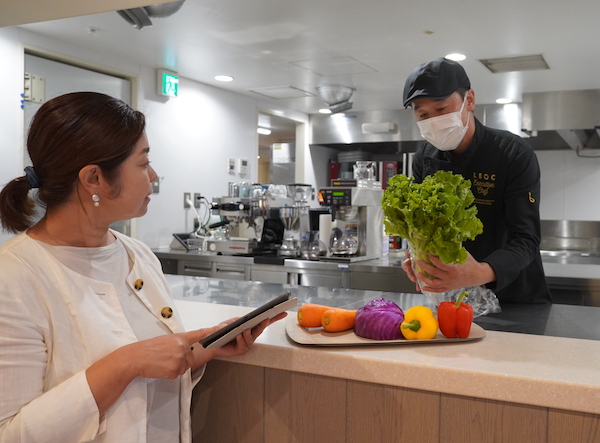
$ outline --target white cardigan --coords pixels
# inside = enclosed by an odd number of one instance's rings
[[[100,422],[98,410],[86,379],[85,370],[92,364],[116,349],[138,340],[123,314],[113,285],[87,278],[65,267],[33,239],[23,232],[0,246],[0,442],[64,443],[83,442],[137,443],[146,441],[146,379],[136,377]],[[159,262],[150,249],[140,242],[113,231],[125,247],[133,262],[133,268],[127,279],[127,284],[153,314],[173,332],[184,332],[183,325],[177,313],[167,319],[160,315],[164,307],[175,308]],[[181,442],[191,442],[190,419],[190,405],[193,383],[189,371],[181,379]],[[143,279],[143,289],[134,290],[134,281]]]

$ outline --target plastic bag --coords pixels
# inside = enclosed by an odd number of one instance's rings
[[[493,291],[483,286],[472,286],[439,293],[421,290],[422,293],[438,306],[442,302],[455,302],[462,292],[468,292],[468,296],[465,296],[462,301],[473,307],[474,317],[478,317],[484,315],[501,311],[500,305],[496,295]],[[411,259],[411,266],[416,277],[418,274],[416,269],[415,260]],[[417,277],[418,282],[420,287],[426,286]],[[411,249],[409,249],[410,258],[414,256]]]

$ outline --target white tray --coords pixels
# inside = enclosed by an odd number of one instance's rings
[[[404,339],[388,340],[378,340],[368,339],[355,335],[352,330],[334,333],[328,332],[321,328],[305,328],[299,325],[297,321],[296,315],[289,315],[286,320],[286,334],[296,343],[305,345],[324,346],[354,346],[377,345],[402,345],[425,344],[444,344],[462,342],[477,340],[484,338],[486,334],[484,329],[473,322],[468,338],[457,338],[451,339],[447,338],[439,331],[433,339],[423,340],[408,340]]]

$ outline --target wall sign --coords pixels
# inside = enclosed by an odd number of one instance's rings
[[[158,95],[161,95],[171,97],[178,97],[178,90],[179,78],[177,74],[173,72],[162,69],[157,69],[157,83]]]

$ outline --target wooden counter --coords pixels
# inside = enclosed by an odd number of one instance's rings
[[[242,357],[217,359],[209,364],[204,378],[196,388],[193,403],[194,431],[197,441],[224,442],[388,442],[409,440],[415,442],[533,442],[600,441],[600,341],[487,330],[486,338],[473,342],[430,345],[327,348],[297,345],[287,337],[283,321],[269,327],[249,354]],[[212,325],[221,319],[243,314],[252,308],[217,304],[178,298],[175,303],[188,329]],[[361,304],[380,294],[363,290]]]

